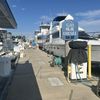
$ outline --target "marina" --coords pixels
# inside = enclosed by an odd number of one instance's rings
[[[73,17],[70,13],[65,14],[61,14],[56,16],[51,19],[46,16],[43,16],[40,18],[41,20],[40,24],[37,30],[36,29],[37,22],[34,27],[35,27],[34,32],[30,34],[23,33],[22,32],[32,26],[24,25],[24,22],[29,22],[29,18],[27,21],[22,21],[23,23],[17,23],[18,19],[18,15],[16,20],[13,14],[11,9],[16,9],[20,8],[20,13],[19,15],[23,13],[28,11],[27,9],[21,6],[21,8],[14,4],[10,6],[7,0],[1,0],[0,3],[0,100],[100,100],[100,32],[88,32],[83,28],[80,27],[80,22],[76,16],[87,16],[87,14],[78,13]],[[17,33],[17,35],[14,35],[13,31],[20,32],[16,29],[23,26],[27,27],[20,31],[21,33]],[[16,5],[20,1],[13,0],[12,3],[16,2]],[[89,11],[88,15],[92,15],[92,20],[93,15]],[[17,14],[14,12],[15,16]],[[88,21],[93,21],[89,19]],[[20,24],[20,26],[16,25]]]
[[[23,100],[21,99],[28,100],[26,99],[34,100],[32,99],[39,100],[62,100],[60,99],[65,100],[90,100],[88,99],[95,100],[99,100],[95,93],[96,93],[96,89],[97,81],[99,79],[90,80],[92,81],[86,80],[81,81],[83,82],[75,82],[69,83],[64,75],[64,71],[63,71],[57,66],[53,68],[51,67],[50,66],[48,62],[50,61],[50,57],[48,57],[46,53],[38,49],[34,49],[30,48],[32,49],[25,49],[26,57],[20,59],[18,64],[16,68],[15,74],[13,78],[12,84],[9,87],[8,93],[7,100]],[[37,62],[41,61],[44,63],[39,63]],[[37,54],[38,56],[40,58],[37,58]]]

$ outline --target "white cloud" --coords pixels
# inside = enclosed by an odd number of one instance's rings
[[[96,20],[82,20],[78,23],[80,23],[84,25],[95,25],[100,24],[100,19]]]
[[[100,31],[100,9],[96,10],[92,10],[94,11],[91,10],[86,12],[81,12],[74,14],[80,18],[79,22],[78,22],[80,27],[84,28],[86,31],[91,31],[95,32],[96,31]]]
[[[25,8],[21,8],[22,11],[25,11]]]
[[[13,9],[14,8],[18,7],[16,5],[12,5]]]
[[[58,13],[57,16],[67,16],[69,14],[65,12],[62,13]]]
[[[51,19],[51,17],[43,15],[43,16],[40,17],[41,21],[42,20],[50,21]]]
[[[96,31],[100,32],[100,19],[96,19],[98,20],[83,20],[79,21],[79,26],[83,28],[87,31],[95,32]]]
[[[76,13],[76,16],[80,16],[89,18],[93,18],[99,16],[100,16],[100,9],[96,10],[91,10],[86,12],[82,12]]]
[[[14,2],[19,0],[12,0]]]
[[[38,21],[33,24],[36,26],[37,26],[41,24],[41,21]]]

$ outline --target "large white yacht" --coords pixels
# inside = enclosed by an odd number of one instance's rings
[[[61,57],[61,58],[65,58],[68,54],[70,49],[68,43],[71,41],[85,41],[88,43],[86,44],[91,44],[92,46],[92,61],[100,61],[100,55],[98,55],[100,52],[100,40],[95,39],[91,37],[86,33],[84,29],[83,29],[78,26],[78,22],[76,22],[74,18],[69,14],[66,16],[58,16],[54,18],[50,25],[50,31],[48,37],[49,42],[45,43],[44,48],[47,52],[52,53],[53,55]]]

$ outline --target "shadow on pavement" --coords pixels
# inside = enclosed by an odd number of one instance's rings
[[[98,77],[100,77],[100,63],[92,63],[92,75]]]
[[[32,65],[33,64],[29,63],[29,61],[24,62],[26,63],[18,64],[12,81],[12,82],[10,86],[9,85],[8,94],[6,100],[42,100],[42,99],[39,89],[36,79],[33,68],[32,69]]]

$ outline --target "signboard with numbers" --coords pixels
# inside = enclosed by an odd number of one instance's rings
[[[64,21],[62,24],[62,38],[65,40],[76,39],[78,36],[78,27],[77,23],[73,22],[75,21],[69,20],[68,21]]]

